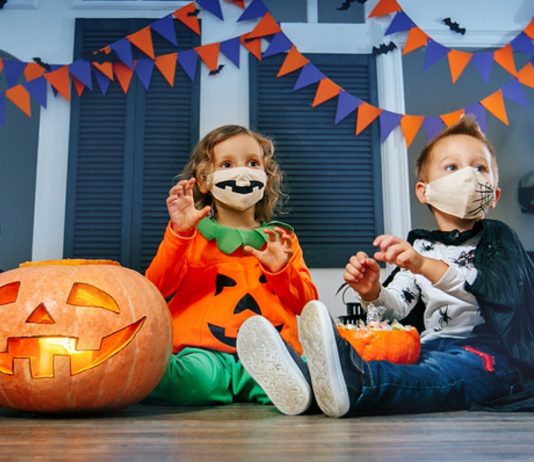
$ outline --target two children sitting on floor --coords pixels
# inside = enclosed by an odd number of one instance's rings
[[[326,415],[336,417],[373,413],[424,412],[470,408],[481,401],[502,400],[504,408],[534,406],[530,389],[534,359],[534,269],[515,233],[502,222],[484,219],[487,209],[495,206],[500,196],[495,152],[473,119],[465,118],[443,132],[424,149],[417,163],[416,197],[433,211],[438,231],[413,230],[405,240],[386,234],[375,239],[376,253],[371,257],[360,251],[350,258],[344,274],[345,281],[359,295],[365,307],[369,303],[382,306],[388,319],[401,319],[424,303],[421,359],[414,365],[399,365],[384,361],[363,361],[355,350],[338,335],[327,309],[319,300],[292,227],[270,220],[279,197],[280,171],[272,158],[273,146],[267,139],[241,127],[223,127],[207,135],[197,147],[180,183],[170,191],[167,203],[171,221],[147,275],[167,297],[176,294],[169,304],[174,322],[175,350],[166,375],[152,397],[182,405],[221,404],[236,401],[272,402],[282,413],[294,415],[320,408]],[[380,284],[380,261],[398,267],[384,284]],[[240,292],[233,307],[225,306],[233,299],[220,296],[237,288]],[[296,315],[301,315],[299,334],[303,353],[296,332]]]

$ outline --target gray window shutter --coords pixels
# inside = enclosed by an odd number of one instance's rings
[[[375,236],[383,232],[382,192],[378,119],[360,135],[355,137],[355,112],[335,125],[337,97],[314,108],[310,107],[318,84],[292,91],[300,71],[279,78],[275,78],[286,54],[282,54],[257,62],[250,60],[251,127],[274,139],[276,151],[275,156],[285,174],[286,189],[289,194],[288,215],[277,217],[294,226],[304,251],[307,264],[313,267],[344,267],[350,255],[359,249],[373,253],[371,244]],[[310,61],[328,77],[352,95],[377,106],[376,67],[374,58],[370,55],[336,55],[306,54]]]

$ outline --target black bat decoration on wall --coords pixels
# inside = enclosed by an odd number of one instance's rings
[[[378,56],[376,55],[386,54],[391,51],[392,51],[397,48],[396,44],[393,42],[389,42],[389,44],[383,43],[377,48],[378,47],[373,47],[372,50],[373,55]]]
[[[224,64],[219,64],[221,65],[218,65],[217,69],[211,70],[209,71],[209,75],[215,75],[219,73],[224,68]]]
[[[115,62],[119,61],[118,57],[115,51],[111,49],[110,53],[106,53],[102,51],[94,52],[82,52],[82,56],[84,60],[97,62],[101,64],[108,62]]]
[[[37,57],[33,57],[32,60],[47,71],[49,71],[51,70],[51,66],[47,63],[42,61],[41,58]]]
[[[198,15],[200,11],[199,9],[195,9],[194,11],[190,12],[187,13],[188,18],[189,17],[194,16],[198,16]]]
[[[461,28],[457,22],[453,22],[450,18],[443,18],[443,23],[447,25],[450,29],[451,30],[463,35],[465,35],[466,31],[466,28]]]
[[[0,0],[0,9],[4,9],[3,8],[7,2],[7,0]]]
[[[345,0],[344,2],[337,10],[341,11],[346,10],[348,10],[352,4],[353,3],[356,1],[361,4],[367,3],[366,2],[367,0]]]

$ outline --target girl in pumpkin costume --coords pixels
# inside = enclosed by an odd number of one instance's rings
[[[301,353],[296,317],[307,302],[317,298],[317,292],[305,263],[298,239],[289,225],[279,222],[269,221],[280,198],[281,172],[273,158],[274,148],[270,140],[243,127],[230,125],[213,130],[199,142],[182,174],[183,179],[170,190],[167,202],[170,221],[158,250],[145,275],[155,284],[166,298],[171,297],[169,305],[173,321],[173,353],[165,376],[150,396],[155,399],[182,405],[226,404],[236,401],[271,402],[264,392],[243,368],[236,355],[236,337],[241,324],[252,315],[261,315],[270,321],[294,350]]]

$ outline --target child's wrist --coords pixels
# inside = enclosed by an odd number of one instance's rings
[[[375,300],[379,297],[381,290],[381,285],[378,285],[378,287],[365,292],[359,291],[358,292],[359,295],[362,300],[366,302],[371,302]]]
[[[178,228],[174,222],[171,222],[171,230],[177,235],[181,237],[190,237],[194,234],[195,228],[182,229]]]

